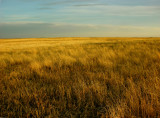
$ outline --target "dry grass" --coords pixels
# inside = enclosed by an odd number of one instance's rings
[[[73,117],[99,117],[103,118],[128,117],[160,117],[160,38],[48,38],[42,39],[0,39],[0,116],[7,117]]]

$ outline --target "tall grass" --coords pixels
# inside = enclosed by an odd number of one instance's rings
[[[51,39],[47,39],[1,39],[0,42],[0,116],[3,117],[70,117],[99,117],[103,118],[126,117],[160,117],[160,38],[58,38]]]

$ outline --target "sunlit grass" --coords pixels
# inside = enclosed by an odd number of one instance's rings
[[[160,38],[45,38],[39,39],[0,39],[0,116],[7,117],[100,117],[104,118],[111,117],[160,117]]]

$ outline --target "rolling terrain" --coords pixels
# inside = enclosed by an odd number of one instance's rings
[[[160,38],[36,38],[32,38],[28,39],[0,39],[0,117],[60,117],[75,118],[80,117],[84,118],[93,117],[103,118],[136,117],[160,117]]]

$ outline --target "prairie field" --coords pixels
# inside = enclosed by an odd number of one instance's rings
[[[0,39],[0,117],[34,117],[41,118],[39,117],[54,118],[132,118],[149,118],[153,117],[158,118],[160,117],[160,38],[153,38],[148,38],[40,38],[18,39]]]

